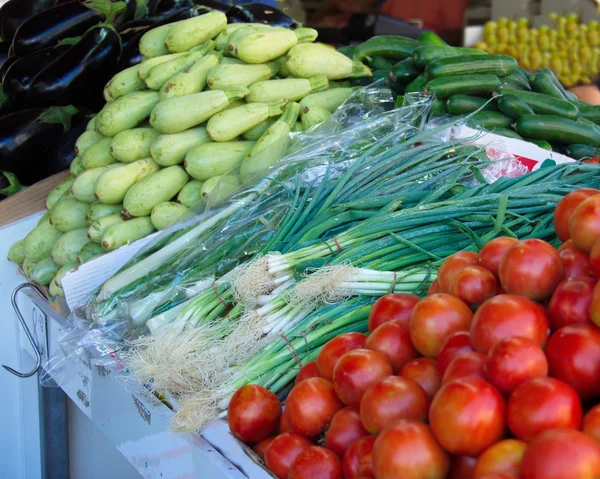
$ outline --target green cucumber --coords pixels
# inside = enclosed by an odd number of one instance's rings
[[[534,92],[507,90],[500,89],[500,93],[506,93],[507,95],[511,95],[525,102],[536,114],[547,115],[554,115],[563,117],[572,120],[576,120],[579,114],[578,108],[572,103],[568,101],[550,97],[544,94]]]
[[[518,80],[515,80],[513,76],[510,76],[501,78],[501,88],[506,90],[525,91],[531,91],[529,84],[526,84]]]
[[[349,58],[352,58],[354,51],[356,48],[356,46],[344,46],[339,48],[338,47],[337,51],[343,54]]]
[[[404,84],[408,84],[420,75],[422,71],[416,67],[412,58],[408,58],[397,63],[393,66],[391,70],[390,75],[391,80],[397,83]]]
[[[74,182],[74,178],[69,178],[58,185],[53,188],[48,194],[46,201],[46,207],[49,211],[52,207],[61,197],[64,193],[70,190]]]
[[[385,58],[381,56],[373,56],[367,62],[368,66],[373,70],[389,70],[392,66],[392,62]]]
[[[105,252],[104,248],[98,243],[95,243],[90,241],[83,246],[79,253],[77,257],[77,261],[79,264],[83,264],[95,258],[104,254]]]
[[[567,100],[564,94],[564,89],[552,71],[546,68],[542,68],[530,77],[529,82],[533,91],[544,94],[557,99],[563,100]]]
[[[153,233],[155,229],[149,216],[144,216],[113,225],[107,229],[102,239],[102,246],[107,251],[112,251],[125,245],[132,243]]]
[[[455,57],[466,55],[488,55],[484,51],[472,48],[459,48],[447,46],[441,46],[425,45],[427,46],[422,46],[416,49],[412,57],[416,67],[424,68],[432,62],[441,59]]]
[[[498,77],[504,77],[512,74],[518,67],[517,61],[512,57],[505,55],[464,55],[457,57],[443,58],[428,64],[425,70],[425,72],[430,79],[440,78],[452,76],[492,74]]]
[[[582,102],[577,103],[580,117],[591,121],[597,124],[600,124],[600,105],[592,105]]]
[[[575,121],[554,115],[527,115],[518,119],[516,123],[516,129],[518,133],[525,137],[529,137],[568,145],[576,143],[579,143],[596,147],[600,145],[600,133],[594,129]]]
[[[429,81],[426,85],[426,91],[435,95],[439,98],[446,98],[458,94],[489,94],[497,90],[500,84],[499,78],[495,75],[488,74],[484,75],[471,75],[453,76],[438,78]]]
[[[481,127],[485,129],[496,128],[510,128],[512,123],[512,119],[500,112],[488,111],[483,111],[474,114],[469,117],[467,121],[467,125],[474,128]]]
[[[89,206],[89,205],[76,199],[66,198],[56,203],[52,209],[50,216],[50,222],[59,232],[64,233],[87,226],[86,216]]]
[[[470,95],[458,94],[459,95],[454,95],[448,98],[446,105],[447,112],[454,115],[459,115],[472,113],[482,108],[482,111],[497,111],[496,102],[492,100],[487,99]]]
[[[523,140],[523,139],[518,133],[513,130],[509,128],[499,127],[491,127],[489,128],[485,128],[485,130],[498,135],[516,139]]]
[[[497,100],[498,107],[501,112],[513,118],[518,118],[525,115],[531,115],[535,113],[531,107],[526,103],[520,99],[514,96],[508,94],[504,94],[506,95],[499,96]]]
[[[25,240],[23,239],[12,244],[8,252],[7,257],[10,261],[15,263],[20,264],[25,260],[25,246],[24,248]]]
[[[29,277],[34,282],[42,286],[48,286],[53,279],[60,268],[60,266],[50,257],[46,257],[35,264],[33,268]]]
[[[551,151],[553,151],[552,145],[547,141],[528,138],[524,138],[524,140],[534,144],[539,147],[546,150]]]
[[[159,231],[168,228],[177,222],[178,219],[186,212],[188,208],[176,202],[167,201],[157,204],[152,210],[151,217],[151,221],[154,227]]]
[[[384,35],[373,37],[356,47],[352,57],[354,61],[359,61],[367,57],[380,56],[385,58],[401,60],[410,56],[414,53],[415,49],[422,45],[416,40],[399,36],[393,36]]]
[[[423,73],[417,77],[410,83],[406,86],[405,93],[419,93],[423,92],[428,82],[427,76]]]
[[[77,261],[77,256],[84,245],[90,241],[87,235],[88,229],[86,228],[80,228],[63,234],[57,241],[52,249],[52,257],[55,262],[62,266],[69,263],[73,263]]]
[[[105,204],[97,202],[90,205],[86,214],[86,221],[90,224],[106,216],[113,214],[120,213],[122,209],[122,204],[112,205]]]
[[[446,103],[442,100],[436,99],[432,104],[430,112],[431,117],[438,117],[446,115],[448,112],[446,107]]]
[[[572,92],[568,90],[565,90],[564,93],[566,99],[573,102],[578,101],[578,99],[577,95]]]
[[[579,160],[600,157],[600,148],[595,148],[591,146],[583,144],[572,144],[567,147],[567,153],[572,159]]]
[[[177,197],[177,202],[188,208],[192,207],[194,205],[202,199],[202,190],[203,182],[194,179],[190,181],[182,188]]]
[[[428,45],[447,46],[447,43],[443,39],[433,32],[426,30],[419,34],[417,38],[418,42],[424,45]]]

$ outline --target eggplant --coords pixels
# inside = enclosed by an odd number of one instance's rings
[[[262,23],[274,26],[279,26],[289,28],[297,28],[298,24],[293,18],[276,8],[260,3],[249,3],[245,4],[240,4],[232,6],[227,10],[226,15],[228,19],[228,23]]]
[[[0,9],[0,36],[6,43],[10,45],[18,28],[28,19],[45,10],[56,5],[56,0],[8,0]]]
[[[2,64],[0,67],[0,83],[2,83],[6,74],[10,68],[18,59],[18,57],[13,55],[8,57],[7,58]]]
[[[77,140],[85,131],[90,118],[77,114],[72,119],[72,125],[70,131],[63,135],[55,146],[50,151],[47,157],[47,173],[49,176],[65,170],[69,168],[71,163],[76,156],[75,149],[75,144]]]
[[[50,8],[26,20],[19,28],[15,35],[13,42],[15,53],[19,56],[23,56],[33,51],[56,45],[59,41],[69,37],[76,37],[82,35],[89,29],[106,18],[103,14],[87,7],[78,1],[73,1]]]
[[[150,17],[151,16],[166,14],[171,14],[176,13],[183,10],[186,10],[194,6],[194,2],[191,0],[149,0],[147,6]]]
[[[8,43],[1,40],[0,45],[0,68],[5,61],[6,61],[9,56],[9,50],[10,48]]]
[[[121,47],[119,35],[111,26],[99,26],[86,32],[78,43],[61,55],[51,64],[35,76],[29,90],[28,99],[31,104],[40,106],[67,105],[71,104],[80,107],[86,107],[96,112],[104,105],[103,90],[104,86],[118,70],[118,63],[121,52]]]

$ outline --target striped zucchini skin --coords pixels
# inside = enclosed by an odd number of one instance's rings
[[[600,146],[600,132],[588,126],[566,118],[554,115],[527,115],[518,119],[516,123],[516,130],[521,136],[569,145],[576,143],[597,147]]]
[[[505,55],[465,55],[458,57],[453,57],[440,59],[428,64],[425,70],[425,72],[430,79],[452,76],[465,75],[469,74],[472,75],[491,74],[500,77],[504,77],[510,75],[515,72],[518,67],[517,61],[512,57]]]
[[[438,78],[429,81],[426,85],[426,91],[435,95],[439,98],[445,98],[459,94],[489,94],[495,91],[499,88],[500,82],[499,78],[494,75],[464,75],[460,76],[454,76]]]

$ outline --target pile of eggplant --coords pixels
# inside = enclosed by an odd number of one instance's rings
[[[140,36],[154,27],[199,15],[211,9],[226,13],[229,23],[261,23],[292,28],[297,25],[291,17],[268,5],[253,3],[233,6],[213,0],[10,0],[0,8],[0,181],[0,199],[42,179],[68,168],[75,155],[74,150],[75,141],[85,129],[91,115],[104,105],[103,88],[116,72],[143,61],[138,46]]]

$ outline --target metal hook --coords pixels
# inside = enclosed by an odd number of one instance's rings
[[[27,337],[34,351],[36,358],[36,363],[33,370],[28,373],[23,374],[6,365],[2,365],[2,367],[19,378],[27,378],[32,376],[38,372],[41,366],[42,356],[24,319],[17,304],[16,298],[18,293],[25,288],[32,288],[42,299],[46,300],[45,296],[38,287],[31,283],[23,283],[15,288],[12,294],[11,299],[12,306]]]

